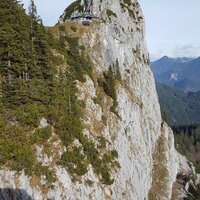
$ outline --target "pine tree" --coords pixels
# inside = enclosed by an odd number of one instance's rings
[[[32,46],[34,43],[36,32],[38,25],[38,21],[39,19],[37,15],[37,9],[35,5],[34,0],[31,0],[30,3],[29,8],[30,24],[30,34],[32,42]],[[32,52],[33,50],[33,45],[32,47]]]
[[[115,68],[116,74],[116,79],[120,81],[121,81],[121,76],[119,62],[117,58],[116,63],[116,70]]]
[[[27,25],[28,19],[22,8],[17,1],[11,0],[1,0],[0,18],[4,20],[1,21],[0,34],[0,51],[1,55],[0,59],[1,71],[1,76],[3,76],[2,91],[3,89],[3,98],[5,102],[15,104],[19,104],[18,100],[23,102],[24,100],[24,92],[21,90],[21,86],[24,87],[24,83],[20,80],[26,79],[26,62],[27,62],[25,49],[27,49],[29,45],[29,37],[27,29]],[[23,96],[20,100],[20,98],[15,97],[21,95]]]
[[[0,55],[1,53],[0,62],[1,67],[0,71],[3,81],[2,87],[3,101],[9,106],[16,107],[22,104],[37,102],[42,103],[48,103],[51,95],[50,92],[52,86],[53,76],[53,68],[50,59],[51,52],[48,44],[46,31],[41,22],[39,24],[39,18],[37,15],[37,11],[33,0],[31,2],[29,9],[29,16],[26,15],[22,7],[18,3],[17,1],[11,0],[2,0],[0,3],[1,7],[0,12],[0,18],[3,19],[0,23]]]
[[[164,109],[162,111],[162,116],[163,122],[164,120],[167,124],[168,122],[168,111],[166,107],[164,107]]]
[[[108,75],[107,73],[106,80],[105,91],[107,95],[108,95],[112,98],[114,99],[112,100],[116,100],[115,84],[115,76],[111,66],[109,66]]]

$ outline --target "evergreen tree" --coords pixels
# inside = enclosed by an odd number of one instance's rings
[[[106,76],[106,84],[104,88],[107,95],[108,95],[115,100],[116,99],[115,84],[115,78],[114,73],[111,66],[109,66],[108,74]]]
[[[162,116],[163,122],[164,120],[167,124],[168,122],[168,111],[166,107],[164,107],[162,111]]]
[[[16,1],[6,0],[1,1],[0,18],[2,19],[0,29],[0,51],[1,55],[0,59],[1,71],[1,76],[3,76],[3,87],[2,85],[3,93],[3,97],[6,103],[13,103],[13,105],[18,103],[15,97],[15,101],[12,99],[17,95],[20,96],[21,88],[20,84],[24,85],[22,79],[26,79],[25,75],[27,71],[27,60],[26,55],[27,51],[26,51],[29,45],[29,37],[27,29],[27,25],[28,19],[21,6]],[[21,101],[23,102],[24,97]]]
[[[116,73],[116,79],[120,81],[121,81],[121,76],[119,62],[117,58],[116,63],[116,71],[115,69]]]
[[[34,41],[35,37],[38,24],[39,17],[37,15],[37,9],[35,5],[34,0],[31,0],[29,5],[29,9],[30,23],[30,34],[32,42],[32,46],[34,43]],[[33,48],[33,46],[31,47]],[[33,51],[33,49],[31,50]]]

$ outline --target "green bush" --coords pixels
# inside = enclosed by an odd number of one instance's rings
[[[75,175],[81,176],[88,172],[88,168],[87,170],[88,164],[85,158],[85,156],[81,153],[82,149],[83,148],[77,147],[75,147],[71,150],[69,150],[64,153],[63,154],[61,159],[60,164],[63,165],[72,176]]]
[[[35,153],[30,143],[26,133],[25,134],[24,129],[17,126],[10,126],[5,124],[7,123],[1,123],[0,132],[0,136],[1,140],[0,141],[0,165],[8,164],[8,165],[11,169],[12,170],[20,171],[24,170],[26,174],[31,175],[33,170],[33,167],[36,161]]]
[[[85,58],[84,56],[80,55],[80,50],[81,46],[79,46],[79,39],[75,37],[66,37],[66,40],[68,44],[69,48],[66,55],[67,56],[68,64],[69,64],[71,68],[71,72],[73,75],[75,80],[78,80],[82,82],[85,82],[85,79],[84,75],[87,75],[91,77],[92,79],[92,67],[90,61],[89,63],[89,58]]]
[[[102,136],[98,136],[98,141],[100,145],[99,146],[100,149],[105,149],[106,147],[107,141],[105,137],[101,135]]]
[[[17,117],[17,121],[19,121],[19,123],[23,125],[27,125],[33,127],[38,127],[39,125],[40,120],[42,116],[41,117],[41,112],[39,111],[41,111],[40,107],[36,104],[32,104],[28,105],[24,105],[20,106],[17,110],[16,117]]]
[[[36,129],[35,133],[31,134],[31,143],[33,143],[33,144],[41,142],[45,142],[51,137],[52,133],[52,127],[50,126],[46,126],[48,127]]]
[[[110,65],[108,72],[106,73],[104,73],[105,80],[106,80],[103,85],[103,86],[105,93],[113,99],[113,104],[110,109],[110,111],[117,115],[119,117],[117,110],[118,103],[117,101],[117,97],[115,88],[116,82],[116,77],[115,73]],[[120,78],[121,77],[118,77],[118,78],[122,79]],[[119,74],[117,75],[119,76]]]
[[[112,150],[111,152],[113,160],[114,158],[118,158],[118,152],[116,150]]]
[[[116,69],[116,79],[119,81],[121,81],[121,76],[119,62],[117,58],[116,63],[116,67],[115,65]]]
[[[108,72],[109,73],[104,73],[104,75],[106,82],[104,82],[104,85],[103,85],[105,93],[109,96],[115,101],[116,99],[115,83],[115,78],[114,73],[110,65]]]
[[[50,170],[48,166],[42,166],[41,163],[37,163],[34,167],[35,175],[40,176],[42,175],[46,177],[46,183],[45,187],[46,186],[49,188],[53,189],[54,187],[53,183],[57,180],[55,172],[52,170]]]

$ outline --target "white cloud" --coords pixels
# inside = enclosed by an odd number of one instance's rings
[[[176,47],[172,52],[173,57],[181,57],[185,56],[190,57],[199,57],[200,55],[200,46],[194,46],[190,44],[188,45],[182,46],[182,47],[180,46]]]
[[[179,45],[174,48],[173,47],[169,49],[170,48],[168,48],[164,50],[159,50],[150,52],[150,56],[151,60],[152,61],[156,60],[164,56],[173,57],[171,58],[180,57],[190,57],[195,58],[200,56],[200,46],[196,46],[189,44],[187,45],[182,45],[184,46]]]

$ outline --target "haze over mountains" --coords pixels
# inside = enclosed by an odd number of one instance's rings
[[[200,57],[194,59],[185,57],[181,58],[170,58],[166,56],[165,56],[160,59],[156,61],[151,63],[152,71],[153,71],[156,82],[164,84],[168,86],[186,91],[188,91],[195,92],[200,91]]]

